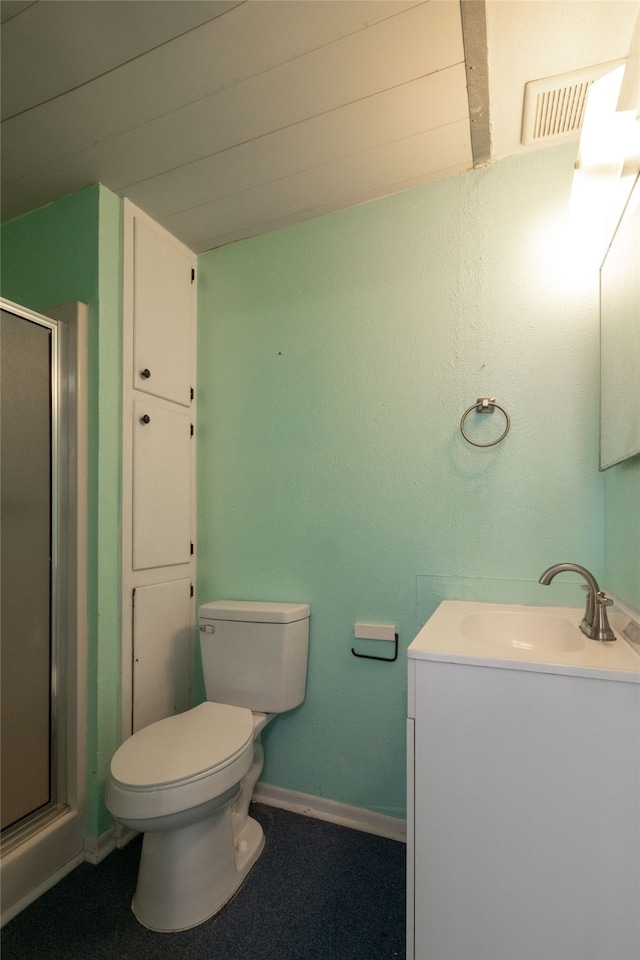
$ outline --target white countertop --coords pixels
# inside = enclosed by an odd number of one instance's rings
[[[418,660],[428,660],[549,673],[640,683],[640,656],[620,633],[616,632],[617,640],[603,643],[586,637],[578,628],[584,613],[583,609],[567,607],[527,606],[449,600],[442,602],[408,647],[408,658]],[[505,642],[504,637],[490,635],[491,631],[471,629],[471,625],[477,625],[481,619],[490,624],[494,616],[500,634],[500,624],[517,623],[517,614],[523,614],[522,620],[530,635],[533,618],[539,618],[541,637],[549,625],[562,626],[568,642],[564,645],[572,649],[555,649],[552,641],[542,644],[545,649],[535,649],[536,643],[519,642],[517,632],[515,642]],[[557,618],[567,621],[559,625]]]

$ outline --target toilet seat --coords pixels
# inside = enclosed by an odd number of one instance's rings
[[[253,741],[253,716],[248,709],[220,703],[206,702],[185,712],[158,721],[142,729],[122,744],[113,757],[111,765],[112,778],[124,786],[130,786],[140,789],[174,785],[205,775],[210,775],[230,764]]]
[[[110,779],[107,795],[107,806],[116,818],[164,816],[206,802],[239,784],[252,762],[254,733],[253,715],[249,709],[207,701],[188,711],[158,721],[140,730],[121,745],[112,758]]]

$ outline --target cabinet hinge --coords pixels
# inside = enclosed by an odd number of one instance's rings
[[[195,279],[195,270],[193,267],[191,270],[191,283],[194,283]]]
[[[194,437],[194,426],[191,422],[190,427],[190,436]]]
[[[194,546],[193,542],[190,542],[190,555],[193,555],[194,553]]]
[[[193,597],[194,595],[194,589],[193,584],[190,584],[190,597]]]
[[[195,394],[194,393],[194,388],[192,387],[190,387],[190,400],[193,401],[194,399]]]

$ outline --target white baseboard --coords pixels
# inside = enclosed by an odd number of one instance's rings
[[[95,865],[99,863],[115,849],[122,849],[139,834],[135,831],[131,830],[119,823],[116,824],[100,835],[86,835],[84,842],[84,860]]]
[[[257,782],[252,800],[300,814],[402,842],[406,842],[406,820],[378,813],[365,809],[263,783]],[[116,848],[121,849],[138,834],[117,823],[101,835],[86,835],[84,843],[84,860],[96,865]]]
[[[334,823],[364,832],[406,843],[406,820],[378,813],[349,805],[264,783],[258,782],[254,790],[253,797],[254,801]]]
[[[117,849],[122,849],[132,840],[140,834],[136,831],[131,829],[117,822],[116,827],[116,831],[115,844]]]
[[[84,860],[96,865],[115,849],[116,845],[116,827],[113,826],[101,835],[86,835],[84,841]]]

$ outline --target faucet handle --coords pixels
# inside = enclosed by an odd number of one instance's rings
[[[606,607],[613,605],[613,600],[607,597],[603,590],[596,593],[596,616],[595,620],[596,634],[594,638],[600,641],[614,641],[616,638],[609,624],[606,611]]]

